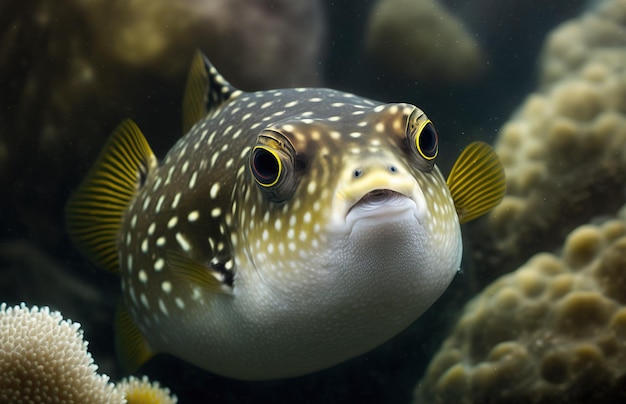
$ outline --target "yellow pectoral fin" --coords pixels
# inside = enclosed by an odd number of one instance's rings
[[[455,163],[448,177],[447,182],[461,223],[465,223],[482,215],[500,203],[506,192],[505,176],[503,167],[493,148],[484,142],[473,142],[463,151]]]
[[[132,373],[155,355],[149,347],[145,339],[133,321],[125,307],[119,303],[116,313],[116,349],[118,358],[122,366],[127,372]]]
[[[66,228],[72,240],[79,250],[98,265],[112,272],[119,271],[117,247],[118,238],[124,212],[151,168],[156,167],[156,159],[142,133],[133,121],[125,120],[115,130],[91,169],[77,190],[68,201],[66,208]]]

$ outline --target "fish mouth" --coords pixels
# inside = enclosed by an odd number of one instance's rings
[[[411,207],[415,207],[415,203],[406,195],[391,189],[375,189],[368,192],[349,208],[347,214],[349,214],[356,210],[357,210],[366,216],[378,212],[386,215],[393,214]]]

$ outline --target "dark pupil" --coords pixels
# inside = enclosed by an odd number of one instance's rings
[[[429,122],[423,129],[419,136],[419,146],[421,151],[424,155],[428,157],[432,157],[436,154],[438,141],[436,132],[433,125]]]
[[[274,155],[268,151],[263,149],[256,149],[253,159],[253,172],[258,181],[264,184],[268,184],[275,181],[279,173],[279,164]]]

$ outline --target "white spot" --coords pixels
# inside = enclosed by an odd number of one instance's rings
[[[276,231],[280,231],[282,227],[282,223],[281,219],[276,219],[276,220],[274,224],[274,228],[275,226]]]
[[[147,238],[143,240],[141,246],[141,251],[145,254],[149,253],[148,252],[148,240]]]
[[[132,236],[130,232],[126,234],[126,246],[130,246],[132,242]]]
[[[220,155],[220,153],[221,152],[217,151],[211,156],[211,167],[215,167],[215,163]]]
[[[194,171],[192,174],[191,178],[189,182],[189,187],[190,189],[194,188],[196,183],[197,177],[197,171]]]
[[[296,100],[292,101],[291,101],[284,105],[286,109],[287,108],[290,108],[298,104],[298,101]]]
[[[249,152],[251,148],[250,146],[247,146],[243,148],[240,154],[240,158],[244,158],[247,157],[248,153]]]
[[[158,176],[153,186],[152,190],[153,192],[157,190],[160,186],[162,181],[162,178]]]
[[[189,161],[185,161],[183,165],[182,166],[182,172],[184,175],[187,171],[189,167]]]
[[[164,246],[166,242],[166,241],[165,237],[161,236],[156,241],[156,245],[160,247]]]
[[[322,98],[318,97],[312,97],[314,98],[310,98],[309,101],[312,102],[321,102],[322,100]]]
[[[127,268],[130,272],[132,270],[133,262],[133,257],[132,255],[128,255],[127,258]]]
[[[183,250],[187,252],[191,250],[191,246],[188,240],[180,233],[176,233],[176,236],[175,236],[178,243]]]
[[[131,228],[134,229],[135,229],[137,222],[137,214],[134,214],[131,219]]]
[[[168,222],[167,225],[168,229],[171,229],[175,227],[178,221],[178,220],[177,216],[173,216]]]
[[[161,311],[165,316],[169,316],[168,310],[167,309],[162,299],[159,299],[158,302],[159,308]]]
[[[263,241],[267,241],[269,238],[269,233],[267,229],[265,229],[264,231],[263,229],[262,235],[262,239]]]
[[[341,116],[332,116],[326,119],[331,122],[336,122],[341,120]]]
[[[150,236],[154,234],[156,227],[156,223],[154,222],[152,222],[149,227],[148,230],[148,235],[150,235]]]
[[[184,301],[181,298],[177,297],[176,296],[175,301],[176,305],[181,309],[184,309],[185,307]]]
[[[149,194],[144,201],[143,206],[142,205],[144,213],[147,210],[151,201],[151,197]]]
[[[384,124],[385,123],[379,122],[375,124],[375,130],[380,133],[384,132],[385,129]]]
[[[198,220],[199,216],[199,211],[197,210],[190,212],[187,217],[189,222],[194,222]]]
[[[147,309],[151,308],[149,306],[149,303],[147,297],[144,293],[141,293],[140,295],[140,299],[145,308]]]
[[[160,272],[163,269],[164,265],[164,260],[161,258],[160,258],[156,260],[154,264],[154,269],[156,272]]]
[[[161,284],[161,287],[162,291],[169,294],[172,290],[172,286],[171,282],[167,281],[163,281]]]
[[[332,139],[337,140],[341,138],[341,133],[337,131],[330,131],[329,134]]]
[[[147,274],[145,270],[141,269],[138,273],[138,279],[144,284],[146,284],[148,280],[148,278]]]
[[[214,183],[211,187],[209,193],[210,197],[214,200],[217,196],[220,188],[220,184],[218,183]]]
[[[311,213],[307,211],[307,212],[304,213],[303,218],[304,223],[310,223],[312,218]]]
[[[312,195],[313,194],[315,193],[317,184],[316,183],[315,181],[311,181],[307,186],[307,192]]]
[[[362,136],[362,133],[360,132],[352,132],[348,135],[353,138],[358,138]]]
[[[155,211],[157,214],[160,213],[165,197],[164,195],[161,195],[158,200],[157,203]]]
[[[181,197],[181,193],[179,191],[175,196],[171,205],[172,210],[173,209],[176,209],[180,201]]]
[[[213,208],[210,213],[212,218],[218,218],[221,214],[222,212],[220,208],[218,207],[214,208]]]

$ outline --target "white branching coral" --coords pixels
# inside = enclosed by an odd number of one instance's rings
[[[40,308],[36,306],[29,308],[23,303],[19,306],[9,307],[3,302],[0,306],[0,403],[125,403],[124,397],[109,380],[108,376],[98,374],[92,357],[87,350],[87,343],[83,338],[83,333],[79,323],[64,319],[58,311],[52,311],[47,307]]]

